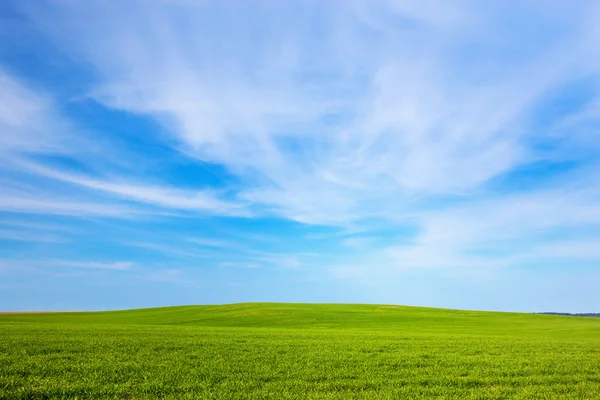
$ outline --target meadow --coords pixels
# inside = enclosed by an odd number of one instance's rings
[[[192,306],[105,312],[26,314],[0,314],[0,399],[403,399],[430,398],[447,399],[600,399],[600,319],[546,315],[466,311],[400,306],[323,304],[246,303],[220,306]]]

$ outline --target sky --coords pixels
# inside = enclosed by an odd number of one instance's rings
[[[600,312],[600,5],[597,1],[523,0],[482,1],[460,0],[308,0],[288,1],[132,0],[128,1],[8,0],[0,3],[0,310],[100,310],[190,304],[216,304],[248,301],[374,303],[508,311]]]

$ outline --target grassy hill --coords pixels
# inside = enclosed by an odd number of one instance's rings
[[[0,398],[14,399],[81,398],[274,398],[337,398],[600,398],[600,319],[549,315],[469,311],[381,305],[252,303],[211,306],[189,306],[103,312],[20,314],[0,314]]]
[[[0,322],[74,323],[79,324],[176,325],[216,327],[308,328],[339,329],[364,329],[406,331],[417,330],[421,332],[473,333],[493,335],[500,334],[535,334],[541,332],[571,336],[599,334],[600,321],[589,319],[577,319],[556,315],[498,312],[472,311],[389,305],[335,304],[263,303],[241,303],[226,305],[182,306],[99,312],[31,313],[15,314],[0,314]]]

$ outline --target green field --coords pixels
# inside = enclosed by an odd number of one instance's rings
[[[363,399],[435,398],[520,399],[600,398],[600,319],[527,314],[480,312],[397,306],[357,305],[248,303],[218,306],[195,306],[89,313],[0,314],[0,399],[132,399],[155,398],[186,399]]]

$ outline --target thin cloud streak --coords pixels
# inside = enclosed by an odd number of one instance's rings
[[[113,194],[123,198],[172,209],[195,211],[207,211],[213,215],[249,216],[249,211],[245,210],[243,205],[224,201],[217,198],[213,191],[207,190],[190,191],[172,187],[161,187],[127,183],[115,183],[76,175],[45,167],[34,163],[22,161],[18,163],[24,170],[43,176],[63,181],[67,183]]]
[[[9,268],[19,267],[20,268],[40,268],[55,267],[81,269],[93,269],[119,271],[125,271],[134,269],[135,263],[128,261],[118,261],[110,262],[88,261],[65,260],[53,259],[30,260],[14,259],[5,259],[0,259],[0,267]]]
[[[0,229],[0,240],[17,241],[39,243],[63,243],[69,240],[65,238],[57,235],[42,234],[20,230],[16,230]]]

